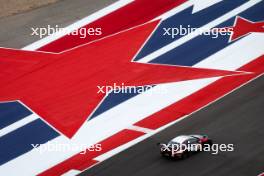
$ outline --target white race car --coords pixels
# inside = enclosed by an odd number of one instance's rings
[[[203,147],[207,145],[211,146],[213,142],[212,142],[211,138],[210,140],[207,135],[181,135],[174,138],[167,143],[158,143],[158,144],[160,147],[160,152],[162,156],[166,157],[183,159],[187,158],[191,154],[196,152],[203,151]]]

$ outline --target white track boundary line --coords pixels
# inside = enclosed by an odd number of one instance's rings
[[[71,170],[61,175],[62,176],[72,176],[77,175],[81,173],[81,171],[77,170]]]
[[[141,127],[139,126],[133,125],[127,128],[127,129],[136,131],[144,133],[150,133],[154,130],[147,128]]]
[[[32,122],[37,119],[38,119],[38,116],[37,115],[33,113],[33,114],[30,115],[14,123],[13,123],[10,125],[0,130],[0,138],[5,135],[19,128]]]
[[[111,13],[112,12],[117,10],[121,8],[134,1],[135,0],[120,0],[116,2],[94,13],[72,24],[66,27],[64,27],[68,29],[63,32],[57,32],[52,35],[46,37],[33,43],[26,46],[21,49],[23,50],[28,50],[33,51],[54,41],[66,35],[67,35],[68,32],[73,31],[90,23],[98,19]]]

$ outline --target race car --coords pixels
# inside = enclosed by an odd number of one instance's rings
[[[211,146],[213,142],[211,141],[213,140],[209,139],[207,135],[181,135],[174,138],[167,143],[158,143],[158,144],[160,147],[160,152],[162,156],[171,158],[175,158],[184,159],[190,156],[190,154],[197,153],[195,152],[203,151],[203,147],[208,146],[208,145]]]

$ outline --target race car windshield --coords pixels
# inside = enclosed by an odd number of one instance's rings
[[[170,141],[169,143],[168,141],[168,144],[173,145],[179,145],[179,143],[174,141]]]

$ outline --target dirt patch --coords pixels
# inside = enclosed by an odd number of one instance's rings
[[[0,0],[0,18],[3,17],[8,16],[19,13],[33,9],[59,1],[60,0]]]

